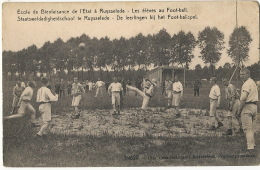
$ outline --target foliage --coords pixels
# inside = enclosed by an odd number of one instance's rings
[[[252,39],[248,30],[244,26],[240,26],[242,27],[235,28],[230,37],[229,44],[229,48],[227,51],[229,56],[232,58],[233,62],[237,64],[239,62],[248,60],[249,46],[252,41]]]

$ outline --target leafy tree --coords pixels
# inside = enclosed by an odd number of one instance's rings
[[[228,62],[226,62],[223,66],[224,69],[230,69],[231,68],[231,64]]]
[[[248,60],[248,58],[249,46],[252,41],[252,39],[248,30],[244,26],[240,26],[242,27],[235,28],[230,37],[229,44],[229,48],[227,51],[229,56],[232,58],[233,62],[237,64],[244,61]]]
[[[101,38],[98,43],[98,54],[96,60],[96,67],[100,69],[101,79],[102,77],[102,68],[105,68],[109,62],[108,61],[110,58],[112,54],[111,51],[111,45],[110,41],[108,37],[104,37],[106,38]]]
[[[191,32],[188,32],[186,35],[184,31],[180,31],[178,34],[174,34],[171,40],[171,46],[172,62],[175,62],[182,65],[183,67],[184,63],[187,68],[188,68],[191,61],[194,58],[193,51],[195,47],[197,42],[196,42],[195,38]]]
[[[216,27],[210,28],[211,27],[206,27],[203,31],[199,32],[198,39],[199,47],[201,50],[200,54],[202,55],[200,56],[205,63],[210,63],[211,67],[211,75],[213,75],[213,64],[217,63],[220,59],[222,53],[220,52],[223,48],[224,50],[224,34],[217,29]]]
[[[170,54],[169,53],[167,50],[169,49],[169,45],[170,45],[171,38],[170,34],[165,30],[167,29],[162,29],[155,35],[154,36],[154,41],[153,39],[154,45],[154,53],[153,57],[154,65],[156,66],[160,66],[169,65],[170,63],[170,56],[166,54]]]

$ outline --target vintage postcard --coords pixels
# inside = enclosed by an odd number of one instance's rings
[[[259,38],[259,3],[254,1],[148,1],[143,2],[7,2],[2,4],[2,78],[3,104],[2,108],[3,130],[3,166],[8,167],[127,167],[168,166],[244,166],[260,165],[260,114],[259,91],[260,87]]]

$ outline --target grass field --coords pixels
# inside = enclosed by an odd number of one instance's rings
[[[246,145],[245,136],[219,137],[203,137],[199,136],[195,138],[187,137],[165,138],[154,138],[147,136],[141,138],[131,137],[119,137],[105,136],[101,137],[68,135],[59,135],[51,134],[44,140],[34,139],[35,131],[28,126],[28,117],[17,120],[10,120],[3,122],[4,130],[3,150],[4,160],[4,166],[13,167],[57,167],[104,166],[167,166],[222,165],[255,165],[259,164],[259,147],[256,155],[246,155],[240,154],[246,151]],[[193,91],[191,87],[185,88],[184,96],[180,107],[207,109],[209,108],[208,94],[210,89],[208,82],[204,82],[201,91],[200,97],[193,97]],[[103,98],[94,98],[94,91],[86,93],[85,99],[81,101],[81,109],[111,109],[111,102],[109,97],[106,93]],[[3,115],[7,115],[10,111],[12,102],[12,97],[11,92],[15,82],[7,82],[3,81]],[[53,115],[59,115],[69,111],[70,107],[71,98],[65,97],[52,105]],[[133,95],[126,95],[124,98],[124,108],[141,107],[141,98]],[[167,101],[161,94],[159,89],[157,96],[152,99],[150,105],[151,107],[160,106],[166,106]],[[226,105],[224,97],[224,89],[222,84],[220,84],[223,96],[220,108],[225,109]],[[255,134],[256,142],[256,146],[260,145],[259,133]],[[33,102],[33,106],[37,109],[37,104]],[[33,100],[35,102],[35,95]]]

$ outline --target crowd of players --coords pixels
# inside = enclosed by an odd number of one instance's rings
[[[43,124],[36,136],[41,137],[45,136],[49,127],[51,119],[51,102],[57,101],[59,98],[66,97],[65,90],[67,87],[67,95],[72,97],[71,105],[74,109],[74,113],[70,116],[74,119],[80,119],[80,113],[78,107],[82,97],[86,91],[96,90],[95,98],[101,95],[103,98],[103,86],[111,97],[113,109],[113,116],[119,116],[122,105],[122,95],[128,91],[134,91],[136,95],[140,95],[142,98],[142,103],[141,110],[144,115],[144,122],[147,122],[146,116],[147,112],[147,108],[152,97],[156,94],[158,83],[156,79],[151,80],[147,79],[139,80],[135,83],[135,88],[128,79],[126,82],[123,78],[114,77],[112,83],[104,82],[99,78],[96,83],[89,81],[83,83],[79,83],[77,78],[74,78],[72,82],[65,83],[62,78],[55,86],[55,96],[51,91],[51,87],[47,78],[43,77],[41,80],[42,87],[38,89],[37,93],[36,102],[39,103],[39,111],[42,117]],[[239,94],[234,86],[227,79],[223,79],[225,90],[226,99],[228,99],[227,107],[229,111],[227,116],[228,120],[228,129],[223,135],[232,135],[232,118],[234,118],[238,121],[240,128],[237,133],[246,134],[248,152],[254,151],[255,147],[255,143],[253,127],[253,122],[257,112],[258,92],[258,88],[255,82],[250,77],[250,72],[247,68],[240,71],[240,76],[244,83],[241,89],[241,94]],[[28,112],[31,113],[31,126],[36,127],[41,126],[36,123],[35,114],[37,113],[30,103],[33,95],[33,90],[35,87],[35,82],[29,81],[26,88],[21,82],[17,82],[13,90],[13,100],[12,109],[9,116],[4,117],[4,119],[11,119],[25,116]],[[169,76],[163,83],[163,92],[167,98],[167,108],[174,108],[176,118],[180,118],[179,108],[181,100],[183,96],[183,86],[178,77],[179,76],[175,76],[173,81]],[[210,82],[212,86],[209,94],[210,106],[209,114],[211,118],[211,126],[208,130],[215,130],[223,126],[223,124],[218,117],[217,110],[219,108],[221,100],[221,95],[219,86],[218,86],[216,77],[211,77]],[[194,97],[199,96],[199,90],[201,86],[201,82],[197,80],[193,83]]]

